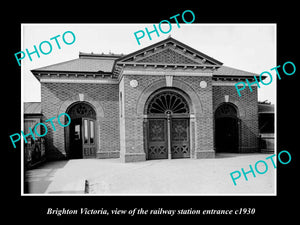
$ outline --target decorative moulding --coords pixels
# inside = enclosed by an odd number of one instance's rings
[[[200,85],[201,88],[206,88],[207,86],[207,82],[205,81],[201,81],[199,85]]]
[[[136,80],[131,80],[130,82],[130,86],[134,88],[138,86],[138,81]]]

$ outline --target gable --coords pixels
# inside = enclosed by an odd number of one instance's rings
[[[158,52],[153,53],[140,59],[136,60],[138,62],[148,62],[153,63],[172,64],[196,64],[200,63],[193,59],[183,55],[170,48],[166,48]]]
[[[184,44],[170,37],[157,43],[137,51],[120,58],[115,62],[120,65],[125,64],[152,63],[159,65],[164,65],[168,64],[175,65],[173,64],[180,65],[189,65],[187,64],[200,65],[218,66],[222,65],[222,63]]]

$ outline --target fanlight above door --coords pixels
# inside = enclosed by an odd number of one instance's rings
[[[150,114],[164,114],[168,113],[177,114],[188,114],[189,110],[188,105],[185,99],[180,95],[175,92],[170,91],[166,91],[159,94],[154,97],[150,102],[148,106],[148,110],[147,113]]]

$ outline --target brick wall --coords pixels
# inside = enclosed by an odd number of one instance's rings
[[[193,64],[196,62],[192,60],[173,51],[174,50],[167,49],[160,52],[159,52],[150,56],[144,58],[144,59],[137,61],[140,62],[153,62],[170,63],[188,63]]]
[[[119,85],[115,84],[54,83],[41,83],[43,123],[48,119],[58,116],[62,111],[63,105],[68,106],[72,103],[79,101],[79,93],[84,95],[84,100],[97,107],[95,103],[99,104],[103,110],[103,114],[100,118],[97,114],[97,129],[96,133],[98,140],[97,158],[119,157],[121,154],[122,161],[136,161],[145,160],[144,113],[137,109],[145,107],[145,101],[140,101],[142,95],[148,94],[149,97],[155,89],[150,91],[149,87],[154,84],[161,83],[162,87],[166,85],[164,76],[124,75]],[[242,93],[242,97],[239,97],[234,86],[212,86],[212,81],[210,76],[186,76],[174,76],[173,80],[181,90],[187,94],[191,99],[193,109],[189,109],[192,113],[190,126],[191,132],[191,156],[195,158],[213,157],[214,153],[214,113],[216,109],[221,103],[225,101],[224,95],[229,95],[229,101],[237,106],[239,112],[240,124],[240,152],[249,152],[257,150],[258,123],[257,104],[257,88],[253,86],[253,93],[246,89]],[[47,154],[48,158],[56,159],[66,157],[65,129],[54,120],[54,125],[57,131],[53,131],[50,123],[46,123],[48,127],[48,133],[45,137]],[[134,88],[130,86],[130,82],[133,78],[138,81],[138,86]],[[203,80],[207,82],[207,88],[201,88],[199,84]],[[122,104],[118,104],[120,96],[119,89],[122,94]],[[122,110],[122,118],[119,111]]]
[[[144,111],[146,99],[142,100],[142,96],[149,96],[156,90],[163,87],[166,87],[166,81],[165,76],[153,75],[124,75],[121,81],[120,86],[124,102],[123,106],[124,108],[123,118],[121,118],[121,130],[124,131],[121,146],[121,157],[123,161],[136,161],[145,160],[144,116]],[[186,76],[173,76],[173,84],[176,83],[175,87],[176,87],[186,93],[191,98],[189,101],[194,109],[191,109],[193,115],[191,119],[190,127],[191,131],[191,157],[196,158],[214,157],[214,152],[213,148],[214,144],[213,135],[213,114],[212,107],[213,103],[212,92],[212,84],[211,77],[205,76],[188,76],[188,72]],[[130,86],[130,81],[134,79],[138,81],[138,86],[134,88]],[[208,84],[206,88],[200,88],[199,82],[205,80]],[[153,85],[153,88],[148,89]]]
[[[212,78],[205,76],[179,76],[174,78],[175,80],[179,80],[186,83],[193,89],[200,101],[200,106],[195,105],[196,109],[195,110],[195,124],[196,134],[195,138],[196,144],[195,142],[196,147],[195,152],[195,158],[199,158],[214,157],[214,151],[213,153],[214,146],[213,119],[212,104],[213,106],[212,89]],[[206,88],[200,88],[200,81],[204,81],[208,84]]]
[[[67,107],[72,103],[79,101],[79,93],[84,95],[84,100],[92,104],[95,108],[102,107],[103,111],[103,115],[97,115],[96,125],[96,133],[98,141],[97,157],[101,158],[112,157],[119,157],[120,141],[119,134],[119,89],[118,85],[112,84],[102,84],[80,83],[41,83],[41,105],[43,116],[43,122],[52,117],[57,117],[61,111],[65,112],[62,107]],[[53,159],[63,158],[66,157],[65,134],[64,128],[59,126],[55,119],[54,123],[57,131],[53,131],[50,123],[46,123],[48,127],[48,133],[46,136],[46,146],[48,158]]]
[[[122,161],[126,162],[131,161],[142,161],[146,159],[144,148],[144,129],[143,131],[144,123],[144,119],[143,115],[137,114],[137,108],[138,100],[145,88],[149,86],[153,83],[162,79],[165,79],[161,76],[144,76],[128,75],[124,75],[121,81],[120,86],[120,91],[122,92],[123,100],[123,114],[121,120],[120,120],[122,136],[121,151],[121,157]],[[130,80],[134,79],[138,81],[138,87],[134,88],[130,86]]]
[[[258,116],[257,93],[257,87],[252,87],[253,91],[251,93],[249,89],[244,89],[240,98],[234,86],[231,86],[213,86],[213,110],[214,112],[221,103],[225,102],[225,95],[229,95],[229,102],[230,102],[237,106],[240,120],[239,131],[240,134],[239,141],[240,152],[251,152],[258,151]]]

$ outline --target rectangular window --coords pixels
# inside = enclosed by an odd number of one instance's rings
[[[77,124],[75,126],[75,130],[74,139],[77,140],[75,141],[80,140],[80,135],[81,137],[80,132],[80,126],[81,125]]]
[[[88,122],[85,118],[84,123],[84,143],[88,143]]]
[[[94,121],[90,120],[90,144],[93,144],[94,142]]]

